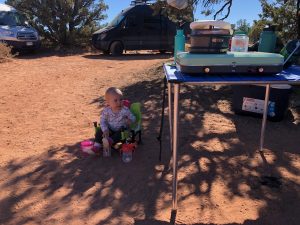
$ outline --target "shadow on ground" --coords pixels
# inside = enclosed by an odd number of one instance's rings
[[[173,56],[172,55],[171,53],[166,53],[162,54],[158,52],[140,51],[132,51],[125,53],[124,54],[120,56],[116,56],[106,55],[102,53],[99,51],[88,51],[83,49],[65,50],[66,51],[62,50],[57,51],[49,49],[40,49],[42,50],[37,50],[33,52],[31,51],[27,51],[19,52],[15,53],[15,58],[20,59],[32,60],[41,58],[57,56],[55,57],[65,57],[75,55],[83,55],[81,56],[87,59],[102,60],[115,60],[119,61],[138,60],[164,59],[167,59]]]
[[[12,224],[19,225],[28,223],[45,224],[71,224],[75,221],[91,221],[86,224],[110,224],[161,225],[170,224],[170,220],[160,221],[155,218],[163,211],[170,212],[171,218],[171,199],[172,187],[168,127],[167,116],[165,120],[162,162],[158,161],[159,144],[155,142],[160,124],[162,84],[162,70],[158,68],[149,72],[152,79],[136,83],[123,89],[129,100],[143,102],[143,145],[139,146],[132,163],[124,164],[116,154],[111,158],[83,158],[79,153],[79,144],[51,147],[43,154],[20,160],[12,160],[1,168],[1,190],[7,192],[7,197],[0,200],[0,224]],[[280,123],[268,123],[265,143],[266,153],[264,163],[252,163],[260,160],[257,152],[261,121],[255,118],[238,116],[225,106],[231,101],[232,92],[230,86],[212,87],[200,87],[184,86],[180,98],[181,106],[180,110],[179,141],[179,173],[184,174],[177,186],[179,190],[190,187],[190,191],[178,193],[178,207],[182,209],[188,206],[184,203],[192,196],[207,200],[189,207],[198,209],[197,217],[201,220],[203,212],[220,213],[205,206],[214,204],[210,193],[215,182],[221,178],[227,191],[225,195],[230,205],[234,198],[239,197],[256,202],[263,202],[264,207],[257,208],[258,220],[244,219],[243,225],[276,224],[298,224],[300,220],[300,186],[292,177],[299,177],[300,171],[294,157],[299,155],[300,139],[299,141],[300,127],[294,124],[290,116]],[[174,220],[179,224],[187,224],[179,213]],[[207,224],[215,225],[209,221],[202,223],[189,223],[194,225]],[[38,209],[36,215],[29,213],[32,208]],[[290,174],[289,179],[282,175],[282,171]],[[91,99],[91,104],[96,104],[99,99]],[[242,223],[223,223],[227,225],[234,225]],[[284,139],[287,134],[292,142]],[[240,189],[241,183],[248,189]],[[202,189],[201,184],[206,184],[206,188]],[[212,115],[209,121],[205,118]],[[222,127],[223,133],[217,130]],[[193,170],[188,169],[192,166]]]
[[[147,53],[141,52],[143,53],[133,52],[135,53],[130,52],[132,53],[127,53],[120,56],[115,56],[100,54],[93,54],[85,55],[82,57],[89,59],[113,60],[121,61],[136,60],[142,60],[161,59],[168,59],[173,56],[171,55],[173,54],[163,54],[154,52],[152,53]]]

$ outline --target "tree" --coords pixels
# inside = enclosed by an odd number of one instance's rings
[[[41,35],[53,42],[63,45],[75,44],[79,39],[90,37],[93,31],[95,31],[100,21],[107,17],[102,13],[109,7],[104,4],[103,0],[93,1],[95,0],[21,0],[7,0],[6,3],[14,7],[25,14],[30,23],[39,31]]]
[[[187,0],[189,4],[188,8],[181,10],[176,9],[168,5],[167,5],[165,0],[156,0],[156,3],[154,7],[157,13],[160,9],[162,11],[161,12],[169,17],[172,21],[177,22],[190,22],[194,20],[194,16],[193,13],[200,3],[203,8],[204,9],[200,12],[203,14],[208,15],[214,14],[214,19],[217,19],[218,16],[223,14],[222,13],[226,10],[227,10],[226,15],[219,19],[222,20],[229,16],[233,0]],[[221,5],[221,6],[216,12],[215,9],[214,10],[215,5]]]
[[[155,13],[160,13],[166,16],[175,23],[182,24],[186,22],[192,22],[194,18],[193,15],[193,4],[192,0],[187,0],[189,1],[189,5],[187,8],[180,10],[173,7],[169,6],[165,0],[156,0],[156,2],[153,6]]]
[[[278,0],[271,2],[267,0],[260,0],[262,7],[262,13],[260,16],[260,20],[256,22],[252,28],[253,29],[259,30],[263,27],[257,28],[264,23],[266,24],[277,25],[278,36],[285,44],[289,40],[297,38],[297,37],[300,32],[297,25],[297,21],[299,20],[299,12],[297,15],[297,3],[300,1],[294,0]]]
[[[263,19],[259,20],[254,20],[254,22],[251,28],[250,27],[249,35],[249,39],[253,42],[255,42],[259,40],[261,32],[262,32],[264,28],[268,23],[268,21]]]
[[[246,22],[248,21],[245,19],[241,19],[237,21],[235,29],[241,31],[246,32],[244,33],[248,34],[250,30],[250,24]]]
[[[218,19],[221,20],[223,20],[227,18],[229,16],[231,9],[233,1],[234,0],[191,0],[193,1],[193,5],[197,6],[196,7],[201,3],[204,9],[204,10],[201,11],[201,13],[207,16],[213,14],[214,20],[216,20],[219,15],[223,15],[221,14],[226,10],[227,10],[226,14],[222,17]],[[215,10],[215,5],[221,5],[221,6],[216,12]]]

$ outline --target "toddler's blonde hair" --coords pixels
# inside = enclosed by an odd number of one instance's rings
[[[114,95],[124,96],[123,95],[123,94],[121,90],[115,87],[111,87],[107,89],[105,93],[105,99],[107,100],[109,96]]]

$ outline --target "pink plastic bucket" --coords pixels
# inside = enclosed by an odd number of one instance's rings
[[[89,140],[84,140],[86,141],[82,141],[81,144],[81,151],[86,154],[92,155],[96,155],[95,154],[94,150],[93,152],[94,142]]]

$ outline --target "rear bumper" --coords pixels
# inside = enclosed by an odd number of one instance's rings
[[[41,42],[39,41],[19,41],[5,40],[4,42],[8,45],[13,47],[13,49],[22,50],[32,50],[40,48],[41,44]]]

